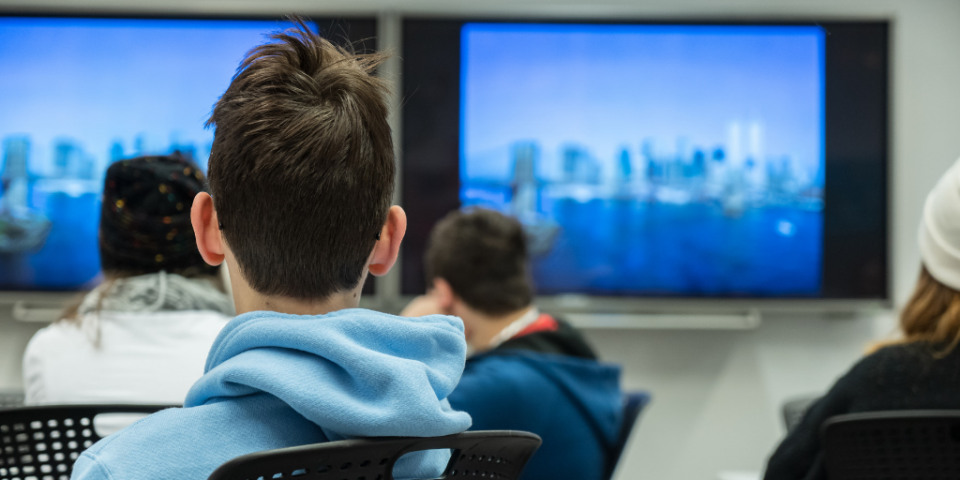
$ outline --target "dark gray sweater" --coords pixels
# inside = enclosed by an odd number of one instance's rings
[[[928,343],[917,343],[886,347],[862,359],[832,387],[826,395],[811,406],[798,426],[788,434],[769,460],[764,480],[827,479],[821,461],[820,425],[829,417],[849,413],[891,410],[938,409],[960,409],[960,348],[956,348],[943,358],[936,358],[933,349]]]

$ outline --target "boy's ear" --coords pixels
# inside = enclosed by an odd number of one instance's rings
[[[456,297],[450,284],[443,278],[438,277],[434,279],[432,288],[429,293],[440,307],[447,312],[452,311],[453,305]]]
[[[208,193],[202,192],[197,194],[191,209],[191,222],[195,233],[198,249],[205,262],[213,266],[220,265],[224,259],[224,244],[219,227],[219,223],[212,198]]]
[[[407,221],[405,213],[401,207],[395,205],[389,208],[387,220],[380,233],[380,237],[375,246],[371,258],[369,269],[370,273],[376,276],[382,276],[389,272],[398,258],[400,245],[406,231]]]

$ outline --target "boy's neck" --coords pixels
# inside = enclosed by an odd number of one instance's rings
[[[368,272],[365,272],[357,286],[351,290],[338,292],[322,299],[300,299],[289,297],[264,295],[251,288],[237,268],[232,252],[225,252],[227,273],[232,290],[237,315],[257,311],[271,311],[288,314],[299,315],[322,315],[340,310],[358,307],[362,289]]]
[[[255,311],[271,311],[288,314],[301,315],[321,315],[345,309],[358,307],[363,283],[362,281],[354,290],[338,292],[325,298],[316,300],[310,299],[306,300],[280,296],[270,296],[264,295],[254,290],[244,281],[232,276],[231,280],[236,311],[237,315]]]
[[[280,313],[299,315],[321,315],[344,309],[359,307],[359,296],[353,297],[351,293],[338,293],[322,300],[302,300],[286,297],[255,295],[243,297],[236,296],[237,292],[234,292],[237,315],[254,311],[272,311]]]
[[[501,332],[530,311],[533,305],[529,305],[523,308],[507,314],[498,316],[492,316],[483,314],[465,306],[454,314],[463,318],[468,315],[470,316],[464,319],[465,323],[469,322],[472,327],[472,335],[471,342],[476,352],[479,352],[488,350],[493,339],[498,336]]]

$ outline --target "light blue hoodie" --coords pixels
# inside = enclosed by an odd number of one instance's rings
[[[71,479],[153,480],[162,479],[204,480],[222,463],[250,452],[358,437],[387,436],[443,436],[464,431],[472,424],[468,414],[451,410],[446,398],[457,385],[464,367],[465,347],[462,322],[458,318],[438,315],[415,318],[404,318],[361,309],[351,309],[318,316],[300,316],[266,312],[245,313],[232,320],[218,336],[208,357],[204,376],[189,390],[184,407],[156,413],[95,444],[78,458]],[[437,451],[419,455],[407,455],[394,470],[400,478],[435,478],[444,468],[449,455]]]

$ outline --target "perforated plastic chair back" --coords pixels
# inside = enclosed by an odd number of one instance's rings
[[[960,411],[888,411],[836,416],[829,419],[821,427],[824,466],[830,480],[859,480],[889,478],[900,480],[932,480],[960,478]]]
[[[649,392],[628,392],[624,394],[623,410],[623,414],[621,426],[618,437],[617,442],[609,453],[607,462],[603,478],[608,479],[612,479],[614,472],[632,432],[640,413],[650,401],[651,397]]]
[[[74,462],[81,453],[101,438],[97,433],[93,423],[97,415],[115,413],[152,413],[171,406],[83,405],[26,407],[0,410],[0,480],[69,480]]]
[[[426,450],[441,449],[453,449],[450,461],[441,478],[457,478],[464,477],[509,480],[518,479],[525,465],[541,444],[540,436],[520,431],[472,431],[449,436],[420,438],[406,437],[390,437],[347,440],[273,450],[245,455],[224,463],[207,480],[264,480],[281,479],[316,480],[393,480],[393,468],[397,460],[407,453]]]

